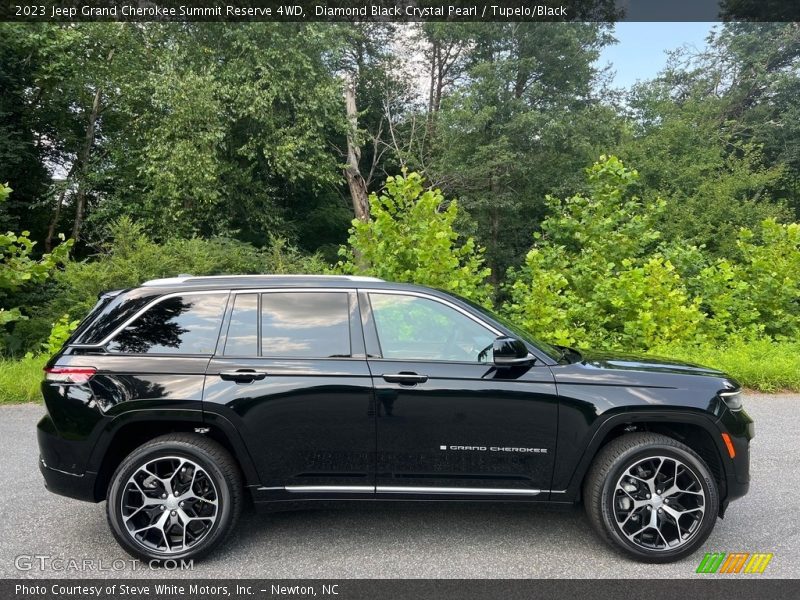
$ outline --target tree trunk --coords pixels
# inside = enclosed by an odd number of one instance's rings
[[[498,244],[501,238],[500,231],[500,212],[495,199],[500,195],[500,188],[498,179],[496,175],[492,173],[490,183],[490,189],[492,201],[490,207],[490,224],[492,233],[488,255],[488,260],[491,271],[489,280],[493,286],[497,286],[499,283],[497,258]]]
[[[354,213],[357,219],[364,221],[369,221],[369,210],[368,195],[366,183],[360,171],[359,164],[361,156],[361,150],[357,143],[357,113],[354,78],[347,78],[344,84],[344,95],[348,122],[347,145],[347,162],[344,170],[350,191]]]
[[[430,71],[429,92],[428,113],[429,119],[435,111],[434,104],[437,74],[437,55],[438,41],[432,41]]]
[[[87,177],[91,152],[95,139],[96,124],[101,108],[102,87],[98,85],[94,96],[91,110],[88,121],[84,143],[78,158],[79,171],[78,186],[75,203],[76,209],[73,227],[72,236],[76,243],[79,239],[85,210]],[[112,47],[105,62],[110,63],[114,54],[114,50]]]
[[[58,224],[63,203],[70,180],[75,169],[76,164],[74,162],[64,181],[64,185],[57,198],[52,218],[48,227],[47,235],[44,244],[45,251],[49,253],[53,247],[53,239],[55,236],[55,231]]]

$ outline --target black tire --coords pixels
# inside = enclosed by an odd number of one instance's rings
[[[719,495],[717,485],[707,465],[694,450],[672,438],[654,433],[630,433],[614,439],[600,450],[594,460],[584,481],[583,490],[584,505],[590,522],[601,538],[613,547],[629,557],[643,562],[664,563],[676,561],[694,552],[709,536],[715,525],[719,509]],[[617,484],[628,470],[638,465],[659,464],[645,462],[648,458],[658,462],[658,457],[666,457],[664,464],[672,464],[669,459],[677,459],[688,471],[682,471],[681,479],[694,476],[702,489],[702,503],[704,510],[700,519],[685,534],[687,539],[676,542],[677,546],[672,548],[665,543],[663,548],[646,547],[641,537],[636,544],[625,535],[617,521],[617,515],[626,514],[621,507],[623,502],[634,507],[633,502],[627,502],[624,498],[625,492],[616,490]],[[655,506],[644,506],[626,513],[635,516],[637,522],[631,526],[631,522],[624,526],[635,529],[652,514]],[[641,494],[647,485],[628,478],[626,484],[641,486],[634,494]],[[681,529],[672,525],[677,521],[673,518],[666,528],[677,532],[676,539],[681,536]],[[686,495],[687,502],[701,502],[697,495]],[[647,535],[651,537],[656,530],[649,530]],[[677,519],[687,523],[686,518],[681,516]]]
[[[237,463],[226,449],[212,440],[198,434],[174,433],[158,437],[137,448],[126,457],[115,471],[107,495],[107,515],[109,526],[118,543],[131,555],[144,560],[175,560],[200,558],[220,544],[235,527],[243,505],[243,489],[241,476]],[[186,542],[186,534],[177,550],[163,550],[145,546],[144,542],[137,541],[127,528],[123,514],[123,494],[130,494],[129,480],[146,465],[153,465],[153,461],[160,459],[168,464],[172,457],[189,460],[202,470],[189,468],[191,473],[195,470],[205,478],[203,483],[212,482],[205,488],[211,490],[211,499],[216,502],[214,520],[209,526],[204,520],[197,527],[204,530],[193,545]],[[155,506],[152,510],[157,517],[160,506]],[[196,483],[193,477],[189,488]],[[165,532],[162,537],[165,541],[167,536]]]

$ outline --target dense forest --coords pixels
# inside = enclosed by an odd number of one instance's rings
[[[660,76],[625,90],[611,88],[609,73],[596,62],[603,46],[615,43],[612,23],[248,24],[149,23],[5,24],[0,26],[0,182],[9,184],[0,211],[6,254],[0,290],[5,319],[1,352],[15,356],[40,349],[55,325],[67,330],[104,286],[134,285],[148,276],[180,272],[365,271],[447,287],[519,317],[540,336],[562,343],[652,348],[690,334],[703,343],[734,333],[744,339],[787,340],[800,331],[800,307],[797,292],[798,221],[800,192],[800,23],[728,23],[715,26],[704,49],[676,48]],[[762,263],[782,266],[763,301],[777,303],[768,315],[752,303],[743,307],[734,287],[757,276]],[[428,252],[378,264],[405,246],[427,247]],[[569,302],[579,302],[598,320],[588,324],[570,313]],[[460,280],[430,279],[435,264],[465,275]],[[39,274],[14,280],[23,262]],[[631,283],[625,290],[607,289],[609,279]],[[376,231],[394,244],[374,248]],[[644,296],[671,297],[670,307]],[[650,313],[625,314],[645,303]]]

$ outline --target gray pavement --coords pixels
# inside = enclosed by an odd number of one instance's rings
[[[800,452],[796,435],[800,427],[800,395],[749,395],[744,403],[756,422],[756,436],[752,448],[750,495],[732,504],[725,519],[720,521],[700,552],[681,562],[657,566],[628,561],[600,542],[591,531],[581,509],[555,510],[509,505],[381,505],[270,514],[251,510],[244,514],[238,528],[225,545],[187,571],[151,570],[144,564],[135,569],[129,556],[117,545],[107,527],[104,506],[70,500],[45,492],[37,464],[35,424],[44,411],[40,405],[0,406],[0,577],[96,577],[395,578],[502,578],[556,577],[589,578],[692,578],[704,551],[773,552],[774,558],[762,577],[800,578]],[[41,570],[35,555],[45,555],[56,561]],[[72,561],[94,561],[95,569],[79,570]]]

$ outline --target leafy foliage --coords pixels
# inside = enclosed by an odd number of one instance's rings
[[[379,195],[374,193],[369,198],[371,219],[368,223],[355,219],[350,232],[349,247],[341,247],[340,254],[343,260],[337,266],[344,272],[376,276],[393,281],[410,282],[444,289],[485,304],[490,302],[491,292],[486,280],[491,271],[483,264],[483,249],[477,246],[471,236],[461,241],[454,227],[459,211],[456,201],[447,202],[439,189],[425,189],[423,177],[416,172],[387,178],[385,190]]]
[[[587,172],[589,193],[563,200],[547,198],[552,214],[545,219],[523,267],[510,273],[509,300],[504,306],[505,311],[545,339],[561,344],[607,348],[646,349],[683,342],[704,343],[763,338],[781,341],[795,339],[800,329],[800,224],[781,225],[773,219],[764,220],[755,230],[741,228],[736,243],[737,253],[729,258],[715,258],[701,247],[667,244],[656,227],[666,208],[664,201],[645,202],[628,192],[638,181],[638,172],[626,168],[616,157],[604,157]]]
[[[69,314],[65,314],[52,324],[52,328],[46,343],[42,344],[42,351],[46,356],[51,356],[58,352],[79,324],[79,319],[71,320]]]
[[[56,267],[65,263],[68,259],[71,240],[60,244],[52,253],[43,255],[39,260],[32,256],[35,243],[29,237],[29,231],[24,231],[19,234],[8,232],[0,235],[0,294],[7,294],[19,291],[23,286],[39,284],[49,278]],[[12,322],[26,318],[18,306],[5,307],[0,305],[0,328]],[[0,203],[5,201],[11,193],[11,188],[4,184],[0,184]]]
[[[780,341],[797,339],[800,327],[800,223],[784,225],[768,218],[755,232],[744,228],[740,232],[736,243],[738,251],[733,257],[719,259],[702,270],[698,277],[698,294],[702,296],[705,309],[713,323],[713,332],[717,337],[732,336],[742,339],[751,339],[764,336]]]
[[[551,213],[542,223],[542,232],[535,234],[536,242],[526,257],[524,267],[510,273],[509,300],[504,306],[505,312],[541,337],[559,344],[601,347],[646,348],[691,336],[702,319],[697,300],[692,302],[673,264],[655,249],[661,236],[653,227],[657,214],[664,209],[664,202],[645,203],[628,190],[638,177],[637,172],[627,169],[617,157],[601,157],[600,161],[587,170],[589,193],[576,195],[565,200],[547,197]]]
[[[70,323],[87,312],[101,290],[129,287],[147,279],[184,273],[322,272],[340,258],[339,270],[443,287],[487,304],[494,295],[509,315],[556,343],[630,348],[693,348],[704,358],[713,347],[781,345],[798,336],[798,226],[789,224],[800,216],[800,30],[795,23],[726,23],[715,26],[704,49],[679,49],[658,77],[626,92],[612,90],[596,60],[602,47],[612,42],[610,16],[584,23],[429,23],[422,25],[375,23],[243,23],[234,27],[217,23],[1,23],[0,34],[0,177],[17,191],[0,186],[0,219],[14,234],[0,235],[0,318],[3,355],[38,352],[51,334],[61,339]],[[371,192],[372,219],[353,224],[341,166],[348,130],[340,89],[343,72],[355,77],[360,167]],[[48,254],[57,231],[71,229],[82,219],[81,244],[62,243]],[[611,153],[623,159],[605,158],[582,177],[582,169],[599,155]],[[385,174],[404,172],[380,189]],[[423,72],[431,85],[419,90]],[[594,3],[601,12],[613,2]]]

